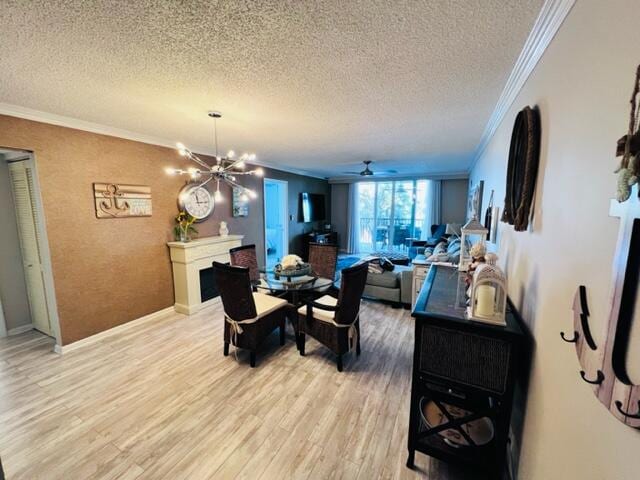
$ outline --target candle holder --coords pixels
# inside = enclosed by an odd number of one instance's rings
[[[498,325],[506,325],[505,317],[507,293],[507,287],[506,276],[498,266],[494,264],[480,264],[474,273],[470,299],[470,304],[467,308],[467,317],[472,320],[482,322]]]
[[[462,233],[459,266],[459,271],[467,271],[473,260],[470,252],[472,239],[474,240],[474,244],[480,244],[484,246],[486,243],[486,238],[488,230],[474,217],[466,224],[462,227],[461,232]]]

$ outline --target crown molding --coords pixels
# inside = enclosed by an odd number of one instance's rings
[[[175,149],[175,141],[105,125],[86,121],[71,117],[54,114],[7,103],[0,102],[0,114],[73,129],[130,140],[147,144]],[[260,160],[256,160],[250,163],[275,170],[294,174],[326,180],[326,177],[301,169],[285,167]],[[191,150],[204,155],[216,155],[210,148],[200,147]]]
[[[468,171],[471,172],[488,145],[496,131],[530,75],[539,61],[572,8],[576,0],[546,0],[539,14],[499,98],[495,108],[487,124],[474,155],[474,159]]]

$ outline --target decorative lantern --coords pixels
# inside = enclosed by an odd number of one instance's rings
[[[476,270],[473,277],[470,300],[470,304],[467,310],[467,318],[474,320],[499,325],[506,325],[505,317],[507,293],[507,287],[506,276],[498,266],[493,264],[480,264]]]
[[[461,271],[467,271],[472,261],[470,250],[470,245],[480,243],[485,244],[488,231],[475,217],[462,227],[461,232],[462,233],[460,254],[459,269]]]

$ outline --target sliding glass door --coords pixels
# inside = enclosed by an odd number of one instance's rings
[[[419,239],[430,232],[424,232],[426,222],[430,221],[428,204],[432,201],[430,195],[429,180],[400,180],[396,181],[362,182],[357,184],[358,190],[359,236],[360,246],[359,251],[365,252],[388,251],[405,251],[411,239]],[[431,226],[426,224],[427,229]]]

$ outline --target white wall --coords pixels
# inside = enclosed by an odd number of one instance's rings
[[[487,205],[490,189],[496,190],[496,204],[501,205],[504,198],[506,165],[511,131],[517,111],[526,105],[539,106],[542,123],[542,138],[540,168],[535,201],[535,217],[531,231],[517,233],[502,223],[499,228],[499,255],[508,273],[510,294],[534,333],[535,351],[525,420],[519,478],[535,480],[620,480],[640,478],[640,432],[623,425],[606,410],[579,376],[580,369],[573,346],[560,341],[559,332],[572,330],[572,298],[579,284],[587,285],[591,314],[590,320],[598,340],[602,344],[611,277],[611,266],[619,221],[608,216],[609,199],[614,196],[616,179],[612,172],[617,161],[614,157],[616,142],[627,130],[630,96],[636,67],[640,61],[640,1],[614,1],[578,0],[471,174],[471,181],[485,180],[483,205]],[[640,351],[640,341],[634,347]]]
[[[8,331],[31,323],[31,319],[21,255],[13,200],[11,191],[8,164],[0,153],[0,298]]]

